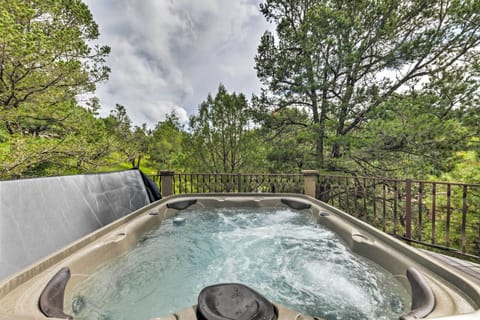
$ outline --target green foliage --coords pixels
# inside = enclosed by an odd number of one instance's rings
[[[299,172],[303,169],[310,169],[315,167],[315,148],[314,144],[315,138],[315,125],[309,122],[307,113],[299,109],[283,109],[269,114],[265,113],[256,115],[262,117],[263,125],[257,132],[258,137],[265,142],[267,166],[267,171],[275,173],[281,172],[286,173],[295,173]]]
[[[248,104],[244,95],[235,93],[229,94],[223,85],[220,85],[215,98],[208,94],[207,100],[201,103],[199,107],[199,115],[190,117],[191,136],[189,142],[189,159],[194,160],[189,163],[190,168],[207,172],[224,173],[243,172],[251,170],[258,166],[258,152],[259,148],[256,148],[257,142],[254,135],[248,132],[248,127],[251,123],[248,111]]]
[[[459,158],[453,170],[443,174],[439,179],[451,181],[468,181],[480,185],[480,160],[478,151],[472,151],[468,152],[458,152],[457,155]],[[480,256],[480,213],[480,187],[478,187],[469,189],[469,196],[467,199],[467,208],[468,212],[466,221],[467,231],[467,242],[469,246],[468,250],[479,256]],[[478,146],[479,138],[474,138],[471,143],[475,146]],[[454,232],[453,235],[453,241],[459,241],[458,233]],[[454,195],[459,198],[459,195]]]
[[[452,170],[442,173],[439,178],[442,181],[464,181],[472,183],[480,184],[480,160],[478,152],[472,151],[462,151],[458,152],[457,151],[455,164]],[[477,144],[480,138],[473,138],[471,144]]]
[[[107,80],[109,69],[104,64],[110,48],[92,45],[99,35],[98,27],[86,5],[81,0],[5,0],[0,3],[0,177],[5,178],[72,173],[143,166],[149,172],[166,169],[184,172],[297,172],[303,169],[316,169],[367,175],[477,181],[478,155],[480,151],[480,113],[478,91],[480,5],[475,1],[409,1],[385,0],[377,1],[267,0],[260,6],[265,18],[276,26],[275,32],[266,32],[261,39],[255,59],[257,74],[264,87],[260,96],[254,96],[250,105],[243,94],[229,93],[222,84],[214,97],[210,95],[199,105],[198,114],[190,117],[190,127],[186,129],[173,112],[151,130],[144,126],[134,126],[124,107],[120,104],[104,119],[98,117],[99,101],[94,97],[85,108],[77,104],[77,95],[94,92],[96,82]]]
[[[94,91],[96,82],[107,79],[109,69],[103,64],[109,51],[109,47],[93,47],[89,43],[99,37],[98,29],[87,6],[80,1],[74,0],[63,1],[49,0],[24,1],[20,0],[5,0],[0,3],[0,103],[1,160],[0,175],[5,178],[26,175],[36,175],[82,170],[91,167],[108,152],[107,139],[102,131],[102,124],[94,120],[93,111],[88,111],[78,106],[75,100],[76,95]]]
[[[423,178],[429,175],[438,175],[442,172],[449,171],[456,160],[453,154],[457,151],[466,149],[473,133],[460,123],[459,119],[455,113],[439,114],[439,109],[435,107],[436,96],[420,95],[413,93],[390,99],[381,105],[373,112],[370,120],[360,130],[353,132],[348,141],[343,147],[353,166],[362,168],[362,171],[379,176],[383,175],[387,172],[394,172],[397,176]]]
[[[420,169],[422,161],[433,170],[446,167],[439,161],[440,156],[449,158],[458,148],[456,135],[443,134],[452,130],[465,138],[462,125],[467,124],[478,127],[474,119],[478,119],[478,76],[480,33],[478,29],[480,22],[480,7],[477,1],[403,1],[389,0],[375,1],[269,0],[260,5],[266,20],[276,25],[275,35],[268,31],[262,37],[255,60],[257,73],[264,86],[262,94],[254,100],[258,113],[269,113],[285,109],[299,108],[308,110],[309,118],[304,122],[305,126],[315,125],[316,134],[314,143],[317,165],[320,169],[368,174],[399,175],[413,173],[395,169],[411,165]],[[379,123],[384,131],[396,141],[381,141],[382,132],[375,127]],[[430,139],[417,137],[419,130],[430,133]],[[441,149],[438,156],[428,152],[432,147]],[[383,108],[388,115],[388,119],[380,119]],[[419,129],[419,113],[425,115]],[[440,137],[432,138],[434,134],[444,132]],[[264,125],[266,116],[258,118]],[[416,123],[404,125],[406,120]],[[415,144],[427,142],[424,147]],[[402,141],[404,134],[408,142]]]
[[[90,113],[82,107],[69,105],[68,110],[68,115],[61,125],[48,127],[48,129],[38,134],[17,133],[13,134],[4,134],[0,147],[0,162],[2,166],[1,176],[8,178],[22,175],[27,176],[50,175],[62,173],[74,173],[79,171],[90,170],[101,164],[103,159],[110,151],[110,145],[101,123]],[[8,132],[4,127],[3,132]]]
[[[39,105],[44,106],[55,105],[71,99],[74,95],[93,91],[95,82],[107,79],[109,69],[103,64],[109,51],[109,47],[92,47],[88,43],[97,39],[99,35],[97,26],[87,6],[78,0],[59,1],[53,0],[39,0],[26,2],[21,0],[6,0],[1,3],[0,10],[1,14],[0,18],[1,60],[0,105],[5,112],[14,109],[21,109],[24,113],[29,114],[42,111]],[[21,130],[21,124],[13,122],[7,123],[9,130],[16,131]]]
[[[480,255],[480,206],[480,163],[478,155],[475,151],[461,151],[456,153],[456,161],[450,171],[442,173],[440,176],[429,176],[432,181],[445,181],[452,182],[467,181],[477,185],[464,186],[453,183],[448,191],[447,184],[436,184],[436,196],[434,200],[431,195],[432,191],[430,186],[424,190],[425,198],[423,202],[424,208],[422,231],[425,239],[431,239],[433,227],[435,227],[435,235],[436,243],[440,245],[453,247],[460,251],[463,245],[462,232],[462,226],[465,222],[465,248],[467,252],[476,255]],[[447,226],[450,226],[449,240],[447,243]],[[432,219],[432,212],[435,212],[435,223]],[[474,138],[472,144],[479,139]],[[463,215],[465,211],[465,221],[463,221]]]
[[[132,168],[136,168],[140,167],[142,157],[147,153],[148,147],[148,131],[145,123],[141,127],[137,126],[132,128],[131,121],[124,106],[117,104],[114,110],[111,111],[110,115],[106,118],[104,120],[107,132],[112,139],[111,144],[117,151],[124,155],[124,160],[130,163]]]
[[[163,121],[158,122],[155,128],[151,133],[148,149],[149,158],[155,166],[157,170],[174,170],[178,172],[183,172],[186,168],[184,167],[185,159],[185,153],[183,150],[183,145],[186,138],[187,134],[184,130],[183,126],[180,122],[178,116],[173,112],[169,113]]]

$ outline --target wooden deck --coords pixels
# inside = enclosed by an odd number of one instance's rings
[[[446,264],[464,275],[468,278],[480,285],[480,264],[478,264],[471,262],[452,257],[433,252],[424,250],[422,251],[426,253],[442,263]]]

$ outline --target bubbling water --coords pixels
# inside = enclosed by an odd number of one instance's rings
[[[374,263],[351,252],[337,235],[316,223],[312,216],[287,209],[212,208],[206,209],[187,209],[180,214],[187,221],[180,226],[173,223],[173,219],[165,220],[158,229],[144,235],[135,248],[105,265],[76,287],[68,305],[73,305],[69,311],[78,319],[147,319],[169,314],[194,304],[201,289],[215,283],[237,282],[250,286],[271,301],[308,315],[329,319],[394,319],[408,310],[410,298],[409,294],[391,274]]]

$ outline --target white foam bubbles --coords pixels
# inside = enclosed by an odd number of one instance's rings
[[[165,221],[159,229],[147,234],[135,249],[104,267],[77,288],[76,295],[84,297],[85,306],[75,319],[90,319],[99,314],[111,315],[112,319],[146,319],[166,315],[196,303],[197,295],[203,287],[221,282],[239,282],[250,286],[274,302],[279,303],[302,313],[327,319],[384,319],[397,318],[409,305],[409,296],[393,276],[375,264],[352,253],[334,233],[316,224],[313,217],[288,209],[227,209],[187,209],[179,215],[188,218],[188,223],[174,227],[172,221]]]

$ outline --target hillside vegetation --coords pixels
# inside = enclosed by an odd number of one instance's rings
[[[120,100],[108,117],[99,117],[100,102],[94,97],[85,105],[79,105],[78,96],[93,95],[97,83],[107,81],[110,70],[105,62],[111,48],[94,44],[99,36],[98,26],[87,6],[80,0],[2,0],[0,4],[0,179],[105,171],[139,167],[152,174],[161,168],[184,172],[297,172],[304,169],[362,175],[451,180],[479,183],[480,110],[479,106],[480,38],[480,2],[471,0],[428,1],[424,0],[404,1],[389,0],[371,1],[269,0],[262,3],[259,9],[276,31],[266,31],[260,40],[254,66],[263,85],[262,93],[252,97],[229,91],[220,83],[217,93],[207,93],[188,123],[181,123],[174,113],[168,114],[152,128],[142,125],[134,125]]]

